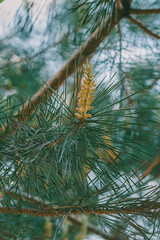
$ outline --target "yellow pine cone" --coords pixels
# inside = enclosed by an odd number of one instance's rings
[[[94,101],[94,97],[93,92],[97,90],[93,88],[96,87],[95,80],[94,82],[94,77],[92,71],[92,67],[89,65],[85,66],[84,77],[81,90],[78,94],[78,99],[79,97],[78,104],[80,106],[75,109],[79,112],[74,114],[76,115],[76,116],[79,120],[80,121],[84,121],[88,118],[90,118],[92,117],[91,114],[87,113],[87,112],[95,107],[91,106],[92,102]]]

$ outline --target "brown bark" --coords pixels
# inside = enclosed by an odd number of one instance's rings
[[[129,14],[142,15],[157,14],[160,14],[160,9],[138,9],[130,8],[129,12],[131,13]]]
[[[160,163],[160,155],[157,156],[159,157],[156,157],[149,167],[148,167],[141,177],[141,179],[145,178],[152,170],[152,169]]]
[[[113,11],[112,18],[110,21],[110,16],[109,16],[105,19],[103,23],[86,41],[72,56],[67,62],[60,70],[57,74],[52,77],[38,92],[31,98],[31,100],[26,102],[23,107],[19,109],[19,111],[15,114],[15,118],[16,118],[21,122],[23,122],[28,119],[31,114],[33,113],[34,109],[40,100],[45,101],[48,92],[51,92],[51,87],[53,90],[57,90],[59,85],[61,85],[70,75],[74,73],[76,69],[84,63],[84,61],[94,53],[96,49],[100,44],[111,32],[114,28],[120,21],[124,16],[125,18],[125,12],[122,10],[118,10],[117,15],[117,19],[114,12]],[[129,11],[130,14],[156,14],[160,13],[160,9],[135,9],[131,8]],[[130,21],[135,24],[148,34],[158,39],[160,38],[158,35],[153,33],[144,26],[143,24],[136,20],[131,17],[128,17]],[[1,130],[4,132],[6,131],[7,124],[8,123],[4,124]],[[117,0],[117,7],[121,8],[119,0]]]
[[[67,62],[60,70],[60,71],[49,80],[31,99],[25,103],[23,107],[15,114],[15,118],[16,118],[21,122],[23,122],[28,119],[31,114],[33,113],[34,109],[40,100],[45,101],[47,94],[51,92],[51,87],[53,90],[57,90],[60,85],[72,74],[74,73],[76,69],[84,63],[84,61],[94,53],[96,49],[100,44],[111,32],[124,16],[123,15],[123,11],[118,11],[116,15],[115,10],[112,14],[112,18],[111,20],[109,15],[100,26],[95,31],[77,51],[71,57]],[[6,131],[7,124],[4,124],[2,128],[2,132]]]
[[[135,19],[130,16],[128,18],[130,21],[131,22],[136,25],[140,28],[146,33],[150,36],[151,36],[157,39],[160,39],[160,36],[156,34],[151,31],[146,27],[139,21]]]
[[[121,0],[116,0],[117,8],[117,9],[122,10],[123,8],[121,2]]]
[[[54,217],[60,217],[66,215],[66,216],[75,215],[80,215],[85,212],[85,214],[90,215],[104,215],[123,214],[130,214],[135,213],[139,214],[144,213],[151,213],[153,214],[152,210],[160,210],[160,202],[154,203],[156,202],[148,202],[147,204],[143,203],[139,206],[132,207],[121,208],[117,208],[116,210],[105,208],[101,209],[97,208],[83,208],[83,213],[81,209],[81,208],[76,207],[60,209],[53,208],[43,209],[42,210],[36,209],[20,208],[10,207],[12,208],[6,207],[0,207],[0,213],[18,214],[23,215],[40,216],[45,217],[49,216]]]
[[[47,201],[40,201],[40,199],[36,197],[33,197],[23,192],[19,195],[17,193],[10,191],[6,189],[4,190],[4,194],[14,198],[15,199],[22,201],[22,199],[27,201],[33,205],[36,206],[43,208],[43,209],[48,208],[48,206],[51,204]],[[112,238],[98,229],[95,228],[95,226],[93,226],[90,224],[88,224],[87,227],[87,231],[98,235],[105,239],[109,240],[113,240],[113,238]],[[81,226],[81,221],[80,221],[76,218],[72,216],[68,216],[67,219],[72,223],[76,225]]]

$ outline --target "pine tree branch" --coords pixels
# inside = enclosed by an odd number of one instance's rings
[[[48,201],[40,201],[40,199],[36,197],[31,197],[30,195],[23,192],[19,195],[13,191],[8,191],[10,190],[6,189],[4,190],[4,194],[14,198],[15,199],[22,201],[22,199],[29,202],[30,203],[35,206],[41,207],[45,209],[47,206],[47,209],[50,204]],[[95,226],[93,226],[90,224],[88,224],[87,229],[87,231],[95,234],[100,236],[105,239],[109,240],[113,240],[113,238],[112,238],[106,234],[102,232],[98,229],[95,228]],[[72,223],[76,225],[81,226],[81,221],[80,221],[76,218],[72,216],[68,216],[67,219]]]
[[[156,14],[160,14],[160,9],[138,9],[130,8],[129,12],[131,13],[129,14],[141,15],[145,15]]]
[[[160,155],[157,155],[159,156],[155,158],[151,164],[146,170],[141,177],[141,179],[145,178],[147,175],[148,177],[148,175],[152,170],[153,168],[157,166],[160,162]],[[153,88],[154,86],[158,81],[160,77],[159,75],[157,78],[155,78],[151,85],[147,87],[147,90],[149,90]],[[147,91],[144,91],[145,96],[147,93]]]
[[[54,217],[60,217],[66,215],[66,216],[75,215],[80,215],[83,213],[84,215],[84,213],[88,215],[105,215],[124,214],[130,214],[135,213],[139,214],[144,213],[152,213],[152,210],[160,210],[160,202],[154,203],[156,202],[147,202],[147,204],[144,200],[140,206],[131,207],[119,208],[115,209],[103,208],[94,208],[84,207],[82,212],[82,207],[76,208],[78,207],[73,208],[73,207],[68,209],[68,208],[61,209],[51,208],[39,210],[39,209],[20,208],[10,207],[0,207],[0,213],[18,214],[23,215],[40,216],[45,217],[49,216]]]
[[[140,28],[146,33],[150,36],[151,36],[157,39],[160,39],[160,36],[154,33],[144,26],[142,23],[135,19],[130,16],[128,18],[130,21],[131,22],[136,25]]]
[[[38,199],[40,198],[28,196],[26,193],[22,193],[21,196],[20,196],[14,192],[5,189],[4,194],[9,195],[14,198],[19,200],[22,201],[22,199],[26,200],[32,204],[33,205],[39,207],[43,209],[41,212],[36,212],[36,213],[32,211],[34,209],[29,209],[30,214],[28,215],[41,216],[47,216],[49,215],[45,215],[46,213],[46,209],[47,209],[47,213],[53,211],[60,211],[62,214],[61,210],[64,210],[60,207],[61,208],[48,208],[49,207],[49,203],[48,201],[44,201],[42,202]],[[110,210],[106,212],[100,212],[100,214],[107,214],[126,213],[135,213],[148,212],[148,210],[160,209],[160,204],[158,203],[159,204],[155,206],[155,202],[151,203],[153,202],[142,201],[140,207],[130,209],[129,207],[127,211],[127,208],[115,211]],[[87,227],[87,231],[95,234],[102,237],[102,238],[110,240],[114,240],[116,238],[113,238],[105,233],[104,233],[95,227],[90,224],[88,224]],[[68,214],[67,218],[70,222],[79,226],[81,226],[81,221],[80,221],[76,218],[75,217]],[[21,210],[18,212],[14,212],[16,214],[28,214],[28,212],[26,208],[24,212],[22,208],[22,212]],[[100,209],[100,210],[92,208],[92,213],[90,214],[95,214],[93,213],[99,214],[98,210],[99,211],[103,211]],[[76,206],[75,209],[81,209],[81,206]],[[85,212],[80,212],[80,210],[79,213],[77,211],[76,214],[83,214]],[[11,210],[9,213],[13,214],[12,209],[14,208],[11,208]],[[51,213],[49,216],[54,216],[56,216]],[[0,209],[0,213],[1,212],[5,210]],[[44,210],[44,213],[43,215],[41,214]],[[69,210],[65,208],[66,212],[67,211]],[[153,214],[153,211],[149,213]],[[84,211],[88,214],[85,209]],[[71,208],[74,209],[74,207]],[[65,214],[65,212],[62,213]]]
[[[86,41],[71,57],[67,62],[56,75],[53,76],[30,100],[25,103],[24,106],[19,109],[18,113],[15,114],[15,118],[16,118],[21,122],[23,122],[29,118],[29,117],[33,112],[39,101],[45,101],[46,98],[48,93],[52,91],[50,89],[57,90],[60,85],[72,74],[74,73],[77,68],[83,64],[86,60],[88,58],[94,53],[96,49],[100,44],[111,32],[124,16],[124,12],[123,11],[119,11],[116,13],[115,9],[112,14],[112,18],[111,20],[109,15],[104,21]],[[2,132],[6,131],[7,124],[8,123],[4,124],[2,128]]]

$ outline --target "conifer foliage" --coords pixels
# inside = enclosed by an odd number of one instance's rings
[[[59,95],[56,92],[48,93],[47,101],[43,103],[40,101],[34,113],[29,120],[23,123],[18,122],[15,115],[7,119],[6,131],[11,132],[8,137],[3,133],[1,139],[1,166],[2,206],[0,209],[1,213],[18,214],[36,216],[40,216],[61,217],[80,214],[81,215],[86,214],[97,217],[101,220],[101,215],[105,215],[104,219],[106,226],[110,227],[110,221],[116,221],[118,225],[123,221],[129,223],[128,227],[125,231],[135,232],[140,236],[146,234],[141,229],[140,223],[136,226],[134,220],[143,211],[146,220],[154,213],[155,227],[157,223],[156,211],[159,210],[158,195],[159,189],[155,186],[151,188],[141,182],[138,176],[134,172],[135,165],[140,168],[144,165],[143,158],[151,154],[151,150],[147,148],[148,142],[144,142],[144,136],[150,134],[153,126],[159,124],[155,122],[152,126],[143,125],[141,127],[142,135],[137,143],[131,135],[137,132],[140,125],[134,122],[136,113],[135,107],[125,106],[125,99],[115,100],[110,97],[124,81],[117,83],[111,82],[106,88],[102,82],[98,85],[96,91],[91,66],[87,65],[84,72],[84,78],[80,92],[77,101],[80,108],[76,108],[81,114],[74,113],[66,102],[66,99],[63,94]],[[124,107],[114,109],[119,102],[124,102]],[[124,120],[126,115],[131,118],[130,122]],[[130,135],[126,134],[129,127]],[[134,128],[132,130],[132,120],[134,124]],[[95,92],[94,99],[92,93]],[[95,107],[90,107],[91,103]],[[89,109],[90,114],[86,113]],[[129,214],[133,214],[132,218]],[[111,138],[113,142],[111,145]]]
[[[133,71],[127,74],[128,64],[123,70],[121,29],[119,22],[124,18],[130,19],[133,24],[133,18],[129,15],[141,10],[132,7],[132,1],[84,1],[78,0],[74,3],[70,2],[69,12],[75,17],[75,25],[84,33],[93,32],[89,38],[66,63],[61,70],[34,95],[25,102],[20,102],[17,95],[0,97],[0,233],[0,239],[35,239],[79,240],[92,239],[93,234],[100,238],[112,240],[128,240],[132,239],[143,240],[155,240],[160,238],[160,202],[159,173],[151,169],[159,165],[160,129],[159,115],[160,111],[157,88],[159,77],[157,68],[144,70],[142,66],[135,66]],[[101,70],[97,71],[99,60],[90,57],[106,36],[110,35],[117,24],[121,44],[120,55],[119,74],[115,74],[107,80],[101,78]],[[142,30],[153,36],[143,25],[139,25]],[[64,81],[75,71],[74,76],[63,85]],[[158,10],[153,10],[154,14],[158,14]],[[79,40],[81,34],[77,33]],[[109,15],[106,21],[106,13]],[[139,3],[135,0],[135,5]]]

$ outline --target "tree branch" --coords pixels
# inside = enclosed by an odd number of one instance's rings
[[[114,240],[113,238],[108,235],[104,233],[98,229],[93,225],[91,224],[87,224],[87,232],[93,233],[107,240]],[[71,221],[71,223],[80,227],[82,225],[81,221],[80,221],[76,218],[72,216],[68,216],[67,218],[70,223]]]
[[[157,157],[156,157],[149,167],[148,167],[141,177],[141,179],[145,178],[152,170],[152,169],[160,163],[160,155]]]
[[[22,192],[19,194],[18,194],[14,191],[8,190],[10,189],[5,188],[3,192],[5,194],[3,195],[9,196],[20,201],[24,201],[23,200],[27,201],[31,204],[35,206],[37,206],[43,208],[47,207],[51,204],[47,201],[44,201],[42,200],[38,197],[33,197],[29,194],[24,192]]]
[[[6,61],[8,62],[6,63],[1,66],[0,65],[0,70],[8,67],[11,66],[18,64],[25,64],[34,59],[40,56],[41,55],[47,53],[45,52],[51,49],[62,42],[64,42],[62,41],[72,33],[69,32],[65,34],[64,34],[62,38],[58,40],[58,41],[48,45],[48,46],[42,49],[38,52],[33,55],[21,58],[20,59],[19,61],[11,62]]]
[[[160,36],[154,33],[145,27],[142,23],[135,19],[130,16],[128,18],[130,21],[131,22],[136,25],[140,28],[146,33],[150,36],[151,36],[157,39],[160,39]]]
[[[66,216],[75,215],[80,215],[85,212],[88,215],[104,215],[123,214],[127,214],[138,213],[136,214],[145,213],[153,213],[150,211],[155,210],[160,210],[160,202],[154,203],[156,202],[147,202],[142,202],[142,204],[138,206],[132,207],[119,208],[115,209],[103,208],[94,208],[84,207],[82,212],[82,207],[80,208],[77,207],[56,209],[57,208],[38,209],[20,208],[10,207],[0,207],[0,213],[18,214],[23,215],[40,216],[45,217],[49,216],[54,217],[60,217],[66,215]]]
[[[117,9],[122,10],[123,8],[121,2],[121,0],[116,0],[117,8]]]
[[[51,204],[47,201],[41,201],[39,198],[30,196],[30,195],[23,192],[22,192],[20,196],[15,192],[14,191],[10,191],[7,189],[5,189],[4,192],[4,194],[12,197],[15,199],[22,201],[22,199],[26,200],[27,201],[33,205],[36,206],[43,208],[43,209],[48,208],[48,206]],[[95,234],[100,236],[105,239],[109,240],[113,240],[113,238],[106,234],[101,231],[90,224],[88,224],[87,227],[87,231]],[[81,226],[82,223],[76,218],[72,216],[68,216],[67,218],[71,223],[76,225]]]
[[[23,122],[28,119],[31,114],[33,113],[34,109],[38,103],[43,97],[44,102],[49,91],[50,93],[51,91],[51,87],[53,90],[57,90],[60,85],[72,74],[74,73],[76,69],[84,63],[86,59],[92,55],[100,44],[111,32],[124,16],[124,12],[122,11],[118,11],[116,15],[115,9],[112,14],[112,18],[111,20],[109,15],[100,26],[95,31],[77,51],[71,57],[67,62],[60,70],[60,71],[49,80],[31,99],[31,100],[26,102],[23,107],[19,109],[18,113],[15,114],[15,118],[16,118],[21,122]],[[2,132],[6,131],[7,124],[4,124],[2,128]]]
[[[152,84],[144,88],[144,89],[141,93],[141,94],[146,95],[150,89],[152,89],[158,81],[160,77],[159,75],[158,77],[153,80]],[[136,103],[129,95],[128,91],[127,90],[126,85],[124,88],[124,92],[125,94],[128,98],[127,99],[129,103],[129,104],[133,104]],[[129,75],[126,74],[126,77],[129,81]]]
[[[160,14],[160,9],[138,9],[130,8],[129,12],[131,13],[129,14],[143,15],[156,14]]]

